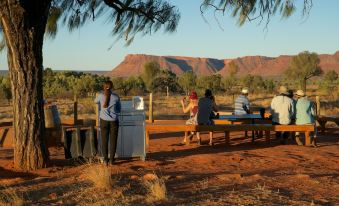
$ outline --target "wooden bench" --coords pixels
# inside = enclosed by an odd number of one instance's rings
[[[338,127],[339,125],[339,116],[319,116],[318,115],[317,120],[321,128],[321,131],[324,132],[325,132],[326,127],[325,126],[328,121],[331,122],[335,122]]]
[[[231,125],[227,124],[223,125],[195,125],[173,124],[168,124],[155,123],[151,124],[147,124],[145,130],[146,134],[145,139],[146,137],[146,145],[148,148],[149,142],[149,132],[184,132],[186,138],[189,132],[225,132],[225,141],[228,146],[230,139],[230,132],[239,131],[262,131],[265,133],[265,137],[266,141],[270,141],[270,131],[281,132],[301,132],[305,133],[305,144],[306,146],[311,144],[310,133],[314,131],[314,125],[282,125],[260,124],[251,124]]]

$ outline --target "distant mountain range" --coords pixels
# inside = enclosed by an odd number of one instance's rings
[[[198,75],[205,75],[218,74],[225,75],[229,69],[228,62],[234,61],[239,67],[238,75],[243,75],[248,74],[266,76],[277,76],[282,75],[284,71],[288,68],[293,56],[283,55],[277,57],[255,56],[248,56],[231,59],[196,58],[192,57],[170,56],[159,56],[139,54],[128,54],[121,63],[110,72],[109,71],[106,75],[117,77],[118,76],[126,77],[133,75],[140,75],[143,70],[143,66],[146,62],[155,61],[160,64],[161,68],[168,69],[177,74],[180,74],[188,71],[192,71]],[[320,65],[325,72],[329,70],[336,70],[339,74],[339,51],[332,55],[328,54],[319,54],[320,61]]]

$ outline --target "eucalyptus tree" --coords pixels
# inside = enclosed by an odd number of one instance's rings
[[[307,81],[311,78],[316,76],[320,76],[323,72],[322,68],[320,66],[320,60],[318,54],[313,52],[304,51],[293,57],[288,69],[285,71],[285,75],[287,79],[293,80],[299,83],[300,87],[301,88],[306,92]]]

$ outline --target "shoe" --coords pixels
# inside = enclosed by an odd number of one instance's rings
[[[311,142],[311,146],[316,147],[317,147],[316,141],[316,137],[313,137],[312,141]]]
[[[295,136],[295,140],[297,144],[297,145],[302,146],[303,146],[303,145],[302,141],[301,141],[299,136]]]
[[[281,141],[280,139],[280,144],[285,145],[287,144],[287,139],[282,139]]]

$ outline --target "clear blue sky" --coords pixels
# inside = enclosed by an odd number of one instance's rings
[[[209,24],[205,23],[200,14],[199,8],[201,0],[171,0],[174,4],[178,6],[181,13],[181,20],[176,33],[170,34],[165,34],[161,31],[157,33],[143,37],[139,35],[129,47],[124,47],[124,40],[115,43],[115,39],[110,33],[112,25],[104,23],[104,19],[99,19],[70,34],[66,29],[61,29],[54,40],[45,40],[44,47],[44,67],[50,67],[54,69],[69,70],[110,70],[120,63],[127,54],[140,54],[203,57],[209,57],[221,59],[253,55],[277,56],[283,54],[295,54],[307,50],[319,53],[333,53],[339,49],[339,29],[338,24],[339,14],[338,10],[339,6],[339,0],[313,0],[314,5],[307,20],[303,21],[301,14],[301,5],[293,16],[285,20],[281,20],[279,16],[273,17],[268,27],[268,31],[264,31],[264,24],[258,25],[258,22],[249,22],[240,28],[236,24],[236,19],[231,18],[229,14],[217,16],[223,28],[219,28],[212,14],[205,14]],[[3,52],[0,55],[0,70],[7,69],[7,53]],[[296,1],[301,3],[301,0]]]

